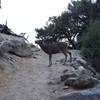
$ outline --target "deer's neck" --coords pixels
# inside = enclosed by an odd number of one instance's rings
[[[45,53],[50,54],[48,46],[43,44],[40,44],[41,49],[45,52]]]

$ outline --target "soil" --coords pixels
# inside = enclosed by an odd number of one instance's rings
[[[64,70],[73,70],[73,66],[72,68],[69,62],[66,63],[66,65],[63,65],[63,62],[61,62],[64,58],[63,54],[60,53],[58,54],[53,55],[53,65],[50,67],[48,67],[48,55],[47,55],[42,51],[36,51],[38,52],[34,52],[35,57],[31,58],[22,58],[14,56],[13,55],[13,59],[16,61],[15,65],[16,67],[14,71],[1,71],[0,74],[0,100],[53,100],[59,96],[66,92],[70,92],[74,90],[70,88],[66,86],[65,88],[64,85],[60,83],[60,76]]]

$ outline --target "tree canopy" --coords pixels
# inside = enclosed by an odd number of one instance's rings
[[[55,16],[49,17],[48,21],[48,25],[47,23],[43,28],[37,28],[34,30],[38,33],[37,34],[36,38],[39,39],[46,40],[59,41],[64,39],[68,41],[75,49],[76,47],[76,43],[80,43],[80,37],[85,33],[91,19],[94,20],[99,19],[100,13],[100,1],[98,0],[94,3],[93,4],[91,0],[76,0],[78,1],[73,0],[72,2],[71,0],[71,4],[70,2],[67,8],[64,12],[62,12],[60,16]],[[78,41],[75,41],[76,40]]]

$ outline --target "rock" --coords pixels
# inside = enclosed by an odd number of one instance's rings
[[[97,86],[94,88],[89,89],[85,90],[78,91],[76,92],[72,92],[67,94],[67,93],[62,96],[59,97],[55,100],[100,100],[100,85],[98,86]]]
[[[78,69],[80,72],[85,71],[85,68],[83,66],[79,66]]]
[[[68,72],[68,69],[66,69],[62,72],[64,73]]]
[[[67,79],[71,77],[76,77],[78,76],[74,73],[67,73],[61,76],[61,81],[65,81]]]
[[[34,52],[32,53],[37,52],[41,50],[37,47],[31,47],[31,51]]]
[[[80,89],[84,89],[93,87],[98,83],[98,79],[93,77],[90,72],[83,67],[84,66],[79,66],[78,69],[73,72],[69,74],[67,73],[62,76],[61,77],[61,81],[65,81],[64,84],[73,87],[71,88]]]
[[[87,65],[87,62],[83,59],[80,57],[76,59],[77,63],[81,64],[82,66]]]
[[[76,77],[72,77],[67,79],[66,79],[64,83],[66,85],[73,87],[74,82],[78,79]]]
[[[85,60],[79,57],[79,58],[76,59],[76,63],[80,65],[80,66],[84,66],[84,68],[89,70],[93,73],[96,74],[96,73],[95,69],[88,64]],[[74,67],[76,67],[75,64]]]
[[[79,74],[77,75],[79,76],[86,75],[90,76],[91,75],[91,71],[87,69],[86,70],[83,66],[79,66],[77,70],[75,70],[75,73]]]
[[[96,77],[99,81],[100,79],[100,73],[95,73],[97,74],[93,77]]]
[[[21,57],[28,57],[32,55],[32,52],[30,47],[24,42],[23,42],[16,40],[8,40],[1,42],[0,48],[0,52],[3,53],[8,53],[6,52],[14,54]]]
[[[84,89],[93,87],[98,83],[98,79],[96,77],[92,77],[94,76],[90,73],[92,72],[86,69],[82,66],[78,66],[77,70],[75,70],[69,73],[70,72],[63,73],[65,74],[61,76],[61,81],[64,81],[64,84],[73,87],[71,88],[80,89]]]
[[[84,89],[94,87],[98,82],[98,80],[97,79],[90,76],[84,75],[83,76],[75,77],[73,77],[66,79],[65,84],[66,85],[70,86],[76,89]]]
[[[92,75],[94,74],[91,74],[91,71],[87,69],[84,68],[84,66],[78,66],[76,70],[75,68],[74,70],[70,72],[68,71],[65,73],[60,77],[62,82],[64,82],[65,86],[67,85],[73,87],[71,88],[80,89],[84,89],[93,87],[98,83],[98,79],[97,78]]]
[[[84,66],[78,66],[77,69],[72,70],[74,71],[64,73],[61,77],[61,81],[64,81],[64,84],[70,86],[75,89],[84,89],[93,87],[99,82],[97,78],[93,76],[93,72],[92,74],[91,71],[87,69],[84,68]]]
[[[95,87],[93,86],[97,85],[98,81],[96,78],[91,78],[93,77],[84,79],[80,78],[76,80],[73,82],[73,86],[72,87],[76,89],[85,89]]]

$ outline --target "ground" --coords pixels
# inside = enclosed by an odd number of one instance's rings
[[[22,58],[14,56],[13,57],[13,58],[16,62],[16,68],[12,71],[2,71],[1,69],[0,76],[0,100],[53,100],[57,97],[61,95],[65,92],[73,91],[71,90],[73,89],[68,89],[68,87],[64,87],[63,84],[60,84],[60,76],[62,72],[63,71],[67,69],[72,70],[74,69],[70,66],[69,62],[65,65],[64,65],[60,62],[58,62],[62,60],[60,59],[64,59],[64,58],[63,54],[59,53],[60,54],[53,55],[53,65],[50,67],[48,67],[48,55],[46,55],[43,51],[39,51],[37,52],[33,52],[35,53],[35,57],[31,58]],[[74,52],[74,55],[77,55],[77,53],[75,54]]]

